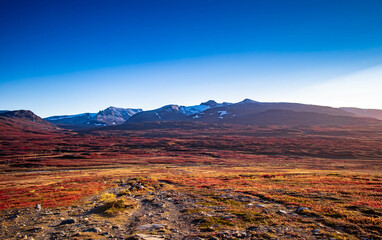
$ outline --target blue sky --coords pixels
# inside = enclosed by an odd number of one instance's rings
[[[153,108],[172,103],[194,105],[209,99],[234,102],[247,98],[263,101],[292,101],[333,106],[350,106],[382,109],[382,98],[379,93],[382,89],[382,2],[378,0],[371,1],[281,0],[244,1],[206,0],[180,1],[158,0],[148,1],[118,0],[100,1],[94,0],[18,1],[0,0],[0,109],[29,109],[42,116],[88,112],[95,112],[108,106]]]

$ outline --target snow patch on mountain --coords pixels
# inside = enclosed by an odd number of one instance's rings
[[[53,116],[44,119],[55,124],[76,125],[89,125],[100,126],[121,124],[125,122],[132,116],[139,112],[142,112],[142,109],[121,108],[113,107],[109,107],[104,110],[102,110],[97,113],[85,113],[73,115],[69,115]]]
[[[45,118],[45,120],[51,121],[55,121],[64,119],[68,119],[78,117],[83,117],[81,116],[85,117],[88,116],[88,118],[91,118],[97,115],[97,113],[81,113],[83,114],[70,115],[54,116]]]
[[[204,105],[196,105],[194,106],[181,106],[180,109],[182,112],[184,114],[188,116],[195,114],[200,113],[210,108],[210,106]]]
[[[218,111],[218,112],[220,115],[221,118],[224,114],[225,115],[229,113],[226,111]]]
[[[162,119],[157,112],[155,112],[156,116],[160,119]]]

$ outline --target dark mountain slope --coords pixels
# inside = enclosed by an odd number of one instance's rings
[[[168,105],[161,108],[155,110],[140,112],[135,115],[128,120],[128,123],[151,122],[158,121],[186,121],[191,118],[190,117],[186,115],[178,105]]]
[[[233,123],[239,124],[262,125],[360,125],[381,124],[382,122],[374,119],[344,116],[331,115],[327,114],[311,112],[300,112],[285,110],[269,110],[259,113],[246,115],[246,116],[228,119],[228,122]]]

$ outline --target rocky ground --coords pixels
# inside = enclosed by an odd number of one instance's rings
[[[345,233],[339,228],[324,225],[314,220],[314,216],[310,216],[303,214],[306,209],[286,206],[260,197],[252,196],[228,190],[218,192],[220,198],[245,204],[245,209],[258,208],[261,213],[276,215],[289,222],[298,221],[307,223],[304,227],[287,224],[270,224],[254,223],[244,227],[235,227],[235,222],[241,215],[231,213],[225,206],[217,206],[203,202],[203,194],[199,195],[188,191],[169,187],[160,189],[146,189],[142,184],[135,182],[134,184],[121,182],[118,187],[108,189],[96,196],[86,199],[77,205],[65,208],[42,209],[38,212],[35,208],[5,210],[0,213],[1,224],[0,239],[138,239],[154,240],[163,239],[310,239],[347,239]],[[137,203],[137,207],[111,216],[106,215],[99,211],[102,206],[102,202],[98,201],[99,196],[109,193],[121,197],[127,197],[119,194],[125,190],[132,193],[127,198]],[[339,237],[327,237],[331,235]]]

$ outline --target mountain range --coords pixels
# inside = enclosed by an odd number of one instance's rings
[[[218,103],[212,100],[197,105],[191,106],[167,105],[157,109],[146,111],[139,109],[110,107],[95,113],[85,113],[73,115],[52,116],[42,119],[31,112],[26,110],[14,111],[0,111],[0,116],[7,117],[30,119],[35,122],[48,122],[62,128],[73,129],[89,128],[132,124],[136,123],[157,122],[196,122],[218,124],[236,124],[259,125],[354,125],[377,124],[382,123],[382,110],[370,109],[348,108],[336,108],[324,106],[312,105],[295,103],[273,102],[258,102],[250,99],[246,99],[237,103]]]
[[[62,127],[67,128],[71,128],[75,129],[82,128],[94,127],[114,125],[118,125],[123,123],[130,119],[134,115],[142,111],[142,109],[122,108],[113,107],[109,107],[104,110],[102,110],[97,113],[85,113],[73,115],[67,115],[53,116],[45,118],[45,120]]]

